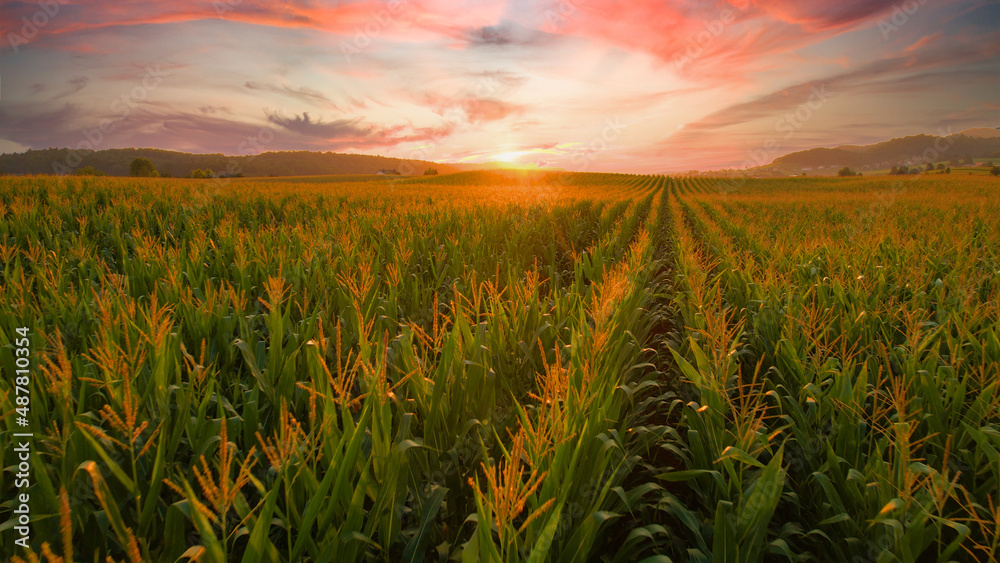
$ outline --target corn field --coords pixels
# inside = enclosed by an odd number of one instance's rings
[[[0,559],[7,561],[444,561],[871,561],[990,561],[1000,550],[1000,183],[988,177],[727,180],[595,173],[471,172],[440,176],[343,182],[32,177],[0,177],[0,370],[0,432],[4,449],[0,519]],[[17,433],[30,432],[31,548],[14,545],[18,498]],[[17,351],[30,338],[30,370]]]

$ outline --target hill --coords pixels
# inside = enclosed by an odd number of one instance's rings
[[[784,170],[805,170],[823,168],[837,168],[846,166],[858,169],[881,169],[900,164],[917,165],[924,163],[924,152],[929,148],[948,146],[947,150],[939,153],[939,161],[950,161],[965,157],[995,159],[1000,157],[1000,131],[983,127],[968,130],[944,137],[924,134],[897,138],[870,145],[844,145],[832,148],[815,148],[796,152],[777,158],[770,164],[761,168],[776,168]]]
[[[128,176],[129,165],[134,158],[143,157],[150,159],[158,171],[177,177],[189,176],[194,169],[211,169],[217,174],[241,174],[248,177],[353,174],[375,174],[382,170],[395,170],[404,175],[421,175],[430,167],[442,174],[477,168],[485,168],[491,165],[453,165],[421,160],[410,160],[378,156],[326,152],[288,151],[269,152],[247,156],[231,156],[220,154],[196,154],[147,148],[111,149],[96,151],[75,151],[51,148],[17,153],[0,155],[0,173],[13,174],[65,174],[89,166],[113,176]]]
[[[960,134],[971,137],[984,138],[1000,137],[1000,128],[979,127],[965,130],[959,133]]]

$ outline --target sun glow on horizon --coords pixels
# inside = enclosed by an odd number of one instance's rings
[[[508,1],[491,3],[420,2],[382,19],[383,3],[366,0],[322,3],[239,0],[221,15],[205,2],[93,2],[70,3],[35,36],[23,37],[23,21],[38,15],[36,2],[7,2],[0,5],[0,37],[21,39],[0,46],[8,85],[0,112],[0,152],[97,145],[102,149],[145,147],[201,153],[241,154],[274,151],[324,151],[471,164],[498,162],[508,167],[542,165],[593,171],[646,172],[743,167],[748,150],[766,152],[768,160],[800,149],[867,143],[950,127],[956,131],[997,123],[996,95],[998,52],[1000,11],[984,0],[960,0],[924,5],[896,30],[884,26],[898,0],[854,2],[776,0],[766,3],[591,0],[555,26],[547,18],[555,2]],[[836,95],[804,121],[796,117],[789,136],[774,134],[824,83]]]
[[[510,151],[508,152],[500,153],[492,157],[490,160],[501,162],[512,163],[518,162],[518,158],[523,155],[529,151]]]

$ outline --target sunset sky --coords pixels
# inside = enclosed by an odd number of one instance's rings
[[[89,148],[152,147],[183,151],[246,154],[275,150],[311,150],[376,154],[451,162],[506,161],[583,170],[658,172],[754,165],[802,148],[875,142],[902,135],[1000,126],[1000,3],[981,1],[790,0],[715,2],[678,2],[589,0],[476,2],[406,0],[395,2],[221,0],[168,2],[44,0],[40,2],[5,1],[0,9],[0,153],[52,147]]]

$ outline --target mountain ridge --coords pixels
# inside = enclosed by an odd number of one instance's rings
[[[355,174],[376,174],[380,171],[394,171],[406,176],[421,175],[428,169],[435,169],[439,174],[480,169],[506,168],[505,163],[459,164],[442,163],[425,160],[345,153],[310,151],[273,151],[244,156],[215,153],[191,153],[151,148],[119,148],[96,151],[49,148],[16,153],[0,154],[0,174],[69,174],[88,166],[112,176],[129,176],[129,165],[134,158],[149,158],[160,173],[176,177],[187,177],[196,169],[210,169],[216,174],[239,175],[250,177]]]
[[[923,134],[904,136],[866,145],[841,145],[834,147],[817,147],[794,152],[774,159],[770,164],[758,167],[762,169],[777,169],[808,170],[818,168],[831,168],[845,166],[862,170],[886,168],[896,165],[916,165],[925,164],[930,156],[936,161],[950,161],[965,157],[994,159],[1000,157],[1000,129],[978,127],[947,135],[935,135]]]

